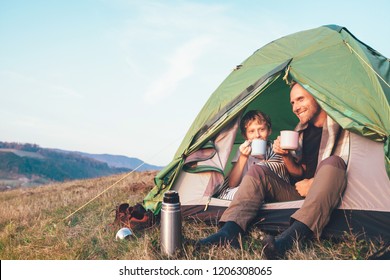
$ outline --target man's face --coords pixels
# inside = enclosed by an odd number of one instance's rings
[[[315,123],[322,109],[321,108],[316,101],[303,87],[296,83],[292,88],[290,92],[290,102],[292,106],[293,113],[296,114],[299,119],[301,124],[306,124],[310,122]]]
[[[246,129],[246,136],[247,140],[259,139],[266,140],[267,140],[269,136],[271,133],[271,131],[265,123],[261,124],[256,120],[250,121]]]

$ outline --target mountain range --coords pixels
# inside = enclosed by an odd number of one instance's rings
[[[164,167],[149,164],[137,158],[124,156],[122,155],[100,154],[92,154],[81,152],[74,152],[74,153],[103,162],[107,163],[110,167],[121,168],[127,168],[132,170],[141,171],[160,170]]]
[[[68,151],[64,150],[43,148],[35,144],[16,143],[0,142],[0,190],[9,189],[15,187],[25,187],[44,184],[54,182],[78,179],[83,179],[99,177],[128,172],[132,170],[138,171],[157,170],[162,170],[161,166],[148,164],[139,159],[121,155],[99,154],[92,154],[76,151]]]

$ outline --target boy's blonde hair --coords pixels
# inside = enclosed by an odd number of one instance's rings
[[[243,117],[240,122],[240,127],[241,133],[245,138],[246,136],[246,130],[248,126],[252,121],[256,120],[261,124],[266,124],[266,125],[270,130],[272,127],[271,120],[269,116],[266,114],[258,110],[249,110]]]

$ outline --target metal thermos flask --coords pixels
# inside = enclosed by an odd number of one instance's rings
[[[173,255],[176,251],[181,248],[182,242],[182,228],[181,209],[180,205],[179,196],[177,192],[173,191],[167,191],[164,195],[162,204],[161,215],[161,246],[162,252],[169,256]]]

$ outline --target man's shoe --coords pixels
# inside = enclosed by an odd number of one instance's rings
[[[139,203],[131,207],[128,203],[123,203],[115,208],[116,213],[114,222],[112,224],[113,227],[127,227],[133,230],[140,230],[152,227],[158,222],[158,217],[153,213],[149,210],[147,210]]]
[[[141,230],[153,227],[157,222],[157,219],[155,215],[149,210],[142,214],[144,215],[141,217],[137,216],[139,217],[134,216],[130,218],[127,224],[130,229],[135,230]]]

